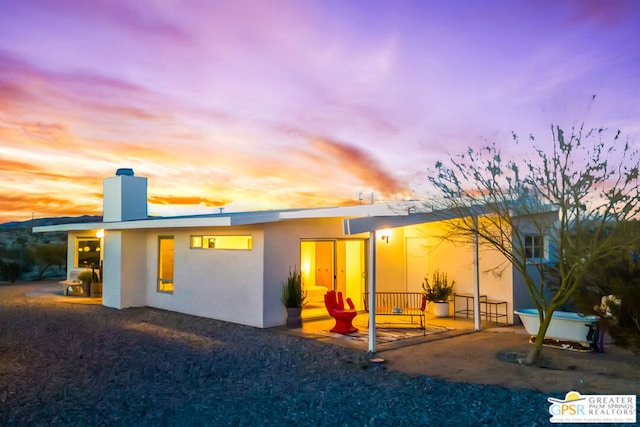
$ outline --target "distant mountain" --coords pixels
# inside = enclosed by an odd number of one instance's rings
[[[0,230],[23,229],[38,226],[42,226],[77,223],[98,222],[102,222],[102,216],[97,216],[83,215],[85,216],[73,217],[63,217],[41,218],[37,218],[32,220],[20,221],[16,221],[0,224]]]

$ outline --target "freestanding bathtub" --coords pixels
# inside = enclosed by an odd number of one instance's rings
[[[589,343],[593,341],[587,338],[590,330],[595,329],[595,324],[598,320],[597,316],[586,316],[579,313],[560,311],[554,311],[545,337],[560,340],[564,340],[583,343]],[[539,318],[537,309],[533,308],[527,308],[514,311],[520,318],[527,332],[533,336],[537,335],[539,327]]]

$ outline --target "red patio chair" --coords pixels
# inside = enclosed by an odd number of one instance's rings
[[[350,309],[345,309],[342,292],[338,292],[337,296],[335,291],[331,290],[326,293],[324,297],[325,305],[330,316],[334,318],[336,322],[334,327],[329,331],[342,334],[349,334],[357,332],[357,328],[353,326],[352,322],[357,313],[354,304],[350,298],[345,299]]]

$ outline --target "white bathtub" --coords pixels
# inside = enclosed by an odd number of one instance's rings
[[[591,325],[594,329],[598,318],[595,316],[585,316],[579,313],[560,311],[554,311],[545,337],[560,340],[564,340],[585,343],[589,343],[587,336],[590,330]],[[533,336],[537,335],[539,327],[539,318],[537,309],[530,308],[515,310],[515,312],[520,318],[527,332]]]

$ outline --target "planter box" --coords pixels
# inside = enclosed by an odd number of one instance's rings
[[[102,297],[102,283],[98,282],[93,282],[91,285],[91,297]]]
[[[441,318],[449,317],[449,302],[433,302],[433,312],[436,317]]]
[[[287,319],[287,327],[292,328],[298,328],[302,327],[302,321],[301,314],[302,308],[298,307],[287,307],[287,312],[288,316]]]

